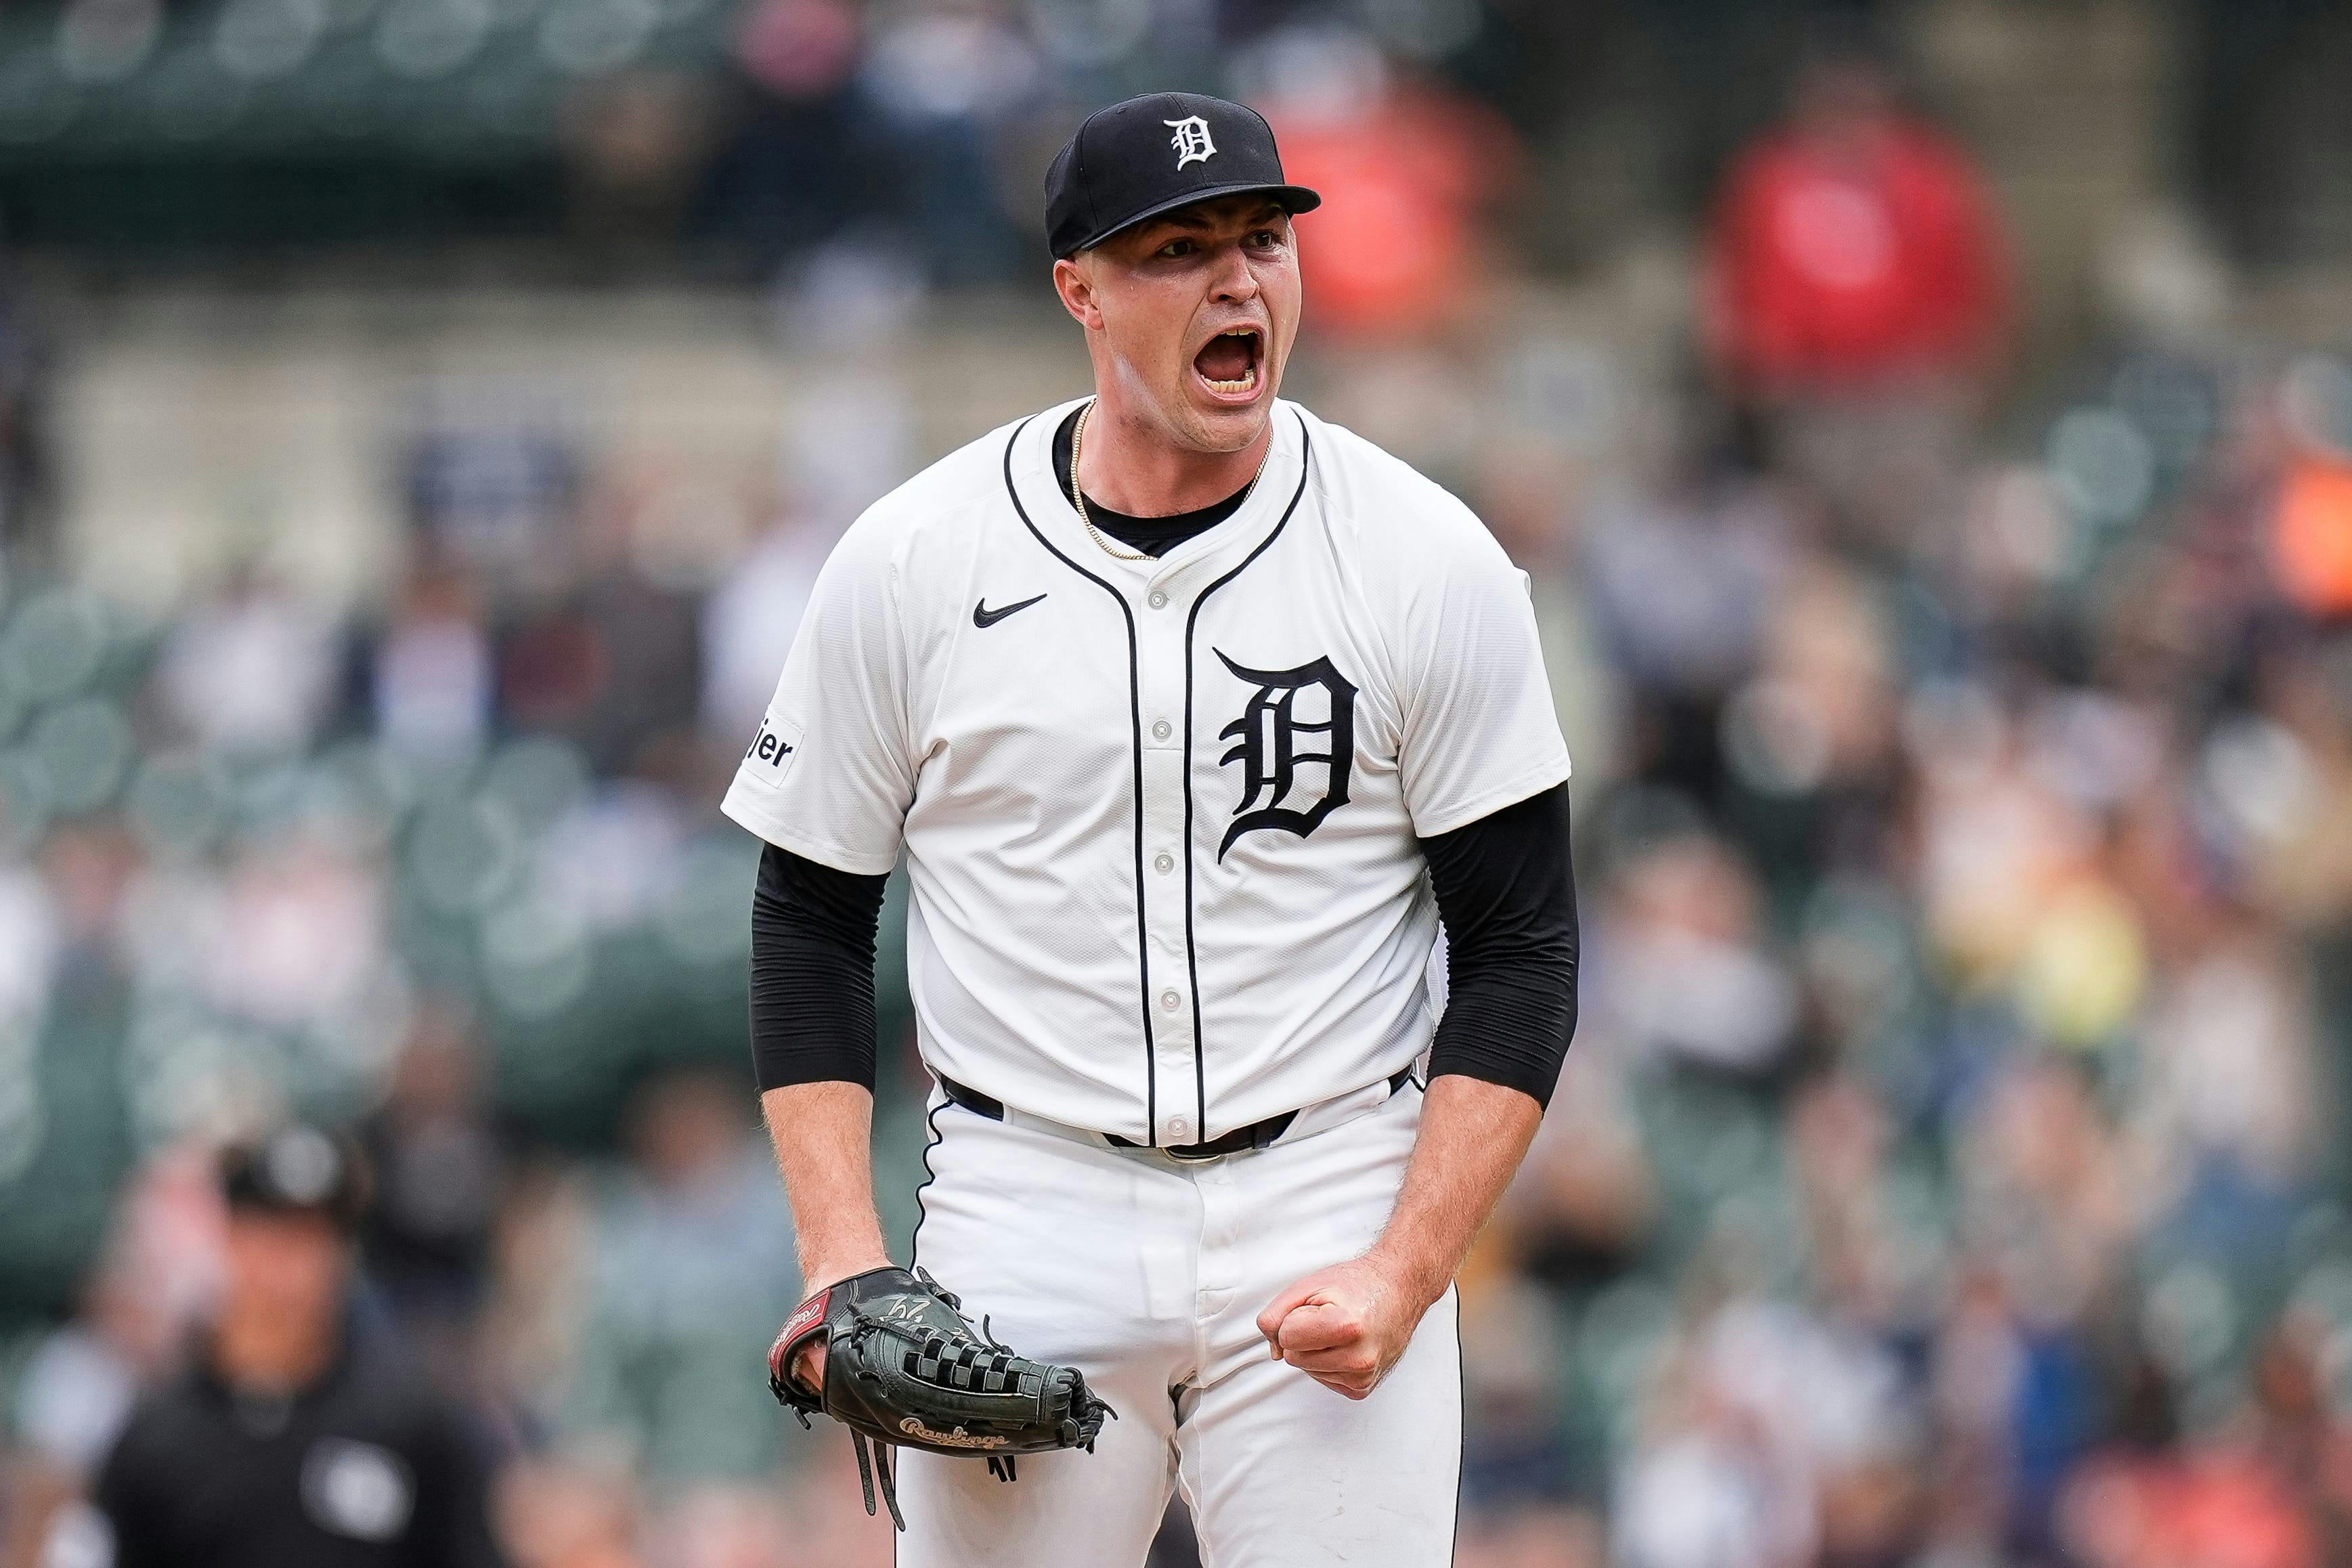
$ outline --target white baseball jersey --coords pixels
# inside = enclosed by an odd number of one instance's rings
[[[1188,1144],[1388,1079],[1424,1050],[1433,1026],[1426,976],[1439,922],[1418,844],[1560,783],[1569,773],[1524,577],[1460,502],[1366,440],[1277,400],[1267,464],[1238,511],[1156,560],[1115,558],[1089,535],[1053,471],[1052,439],[1073,403],[998,431],[933,465],[861,516],[824,568],[768,713],[723,804],[728,816],[770,842],[845,872],[878,875],[906,855],[912,884],[908,963],[923,1059],[933,1071],[1034,1115],[1150,1144]]]

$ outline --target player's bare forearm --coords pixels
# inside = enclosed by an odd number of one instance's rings
[[[1417,1140],[1392,1217],[1368,1257],[1391,1268],[1424,1309],[1443,1295],[1526,1155],[1543,1116],[1543,1107],[1525,1092],[1464,1076],[1438,1076],[1428,1084]]]
[[[1523,1159],[1543,1115],[1542,1107],[1527,1093],[1470,1078],[1447,1074],[1429,1085],[1418,1135],[1395,1209],[1379,1238],[1362,1257],[1308,1274],[1276,1297],[1257,1320],[1276,1356],[1351,1399],[1367,1396],[1403,1353],[1422,1319],[1450,1285],[1471,1245]]]
[[[761,1097],[762,1109],[793,1215],[804,1287],[811,1291],[889,1262],[874,1200],[870,1143],[874,1096],[864,1085],[826,1080],[769,1089]]]

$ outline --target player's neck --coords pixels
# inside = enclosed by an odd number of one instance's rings
[[[1272,438],[1271,419],[1250,444],[1233,452],[1207,452],[1176,443],[1160,425],[1146,416],[1120,413],[1110,401],[1098,400],[1086,424],[1077,460],[1077,480],[1089,500],[1115,511],[1135,518],[1169,517],[1216,505],[1250,483],[1261,468]]]

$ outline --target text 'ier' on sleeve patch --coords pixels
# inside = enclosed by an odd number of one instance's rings
[[[803,729],[772,712],[764,718],[756,737],[744,755],[745,771],[771,784],[782,784],[799,753],[803,739]]]

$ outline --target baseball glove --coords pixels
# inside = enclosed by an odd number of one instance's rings
[[[889,1266],[853,1276],[811,1296],[786,1320],[769,1353],[770,1390],[808,1426],[810,1415],[822,1411],[851,1428],[869,1515],[876,1512],[875,1472],[896,1527],[904,1530],[887,1452],[892,1445],[962,1457],[986,1457],[1000,1479],[1012,1480],[1015,1456],[1070,1447],[1091,1449],[1105,1418],[1117,1415],[1087,1388],[1079,1372],[1020,1357],[995,1342],[984,1319],[977,1333],[959,1311],[960,1300],[929,1276]],[[827,1347],[821,1392],[810,1392],[788,1374],[795,1352],[821,1334]]]

